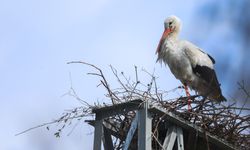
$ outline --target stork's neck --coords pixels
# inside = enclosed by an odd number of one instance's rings
[[[178,40],[179,35],[179,31],[175,30],[177,31],[175,31],[171,33],[167,36],[167,40],[176,41]]]

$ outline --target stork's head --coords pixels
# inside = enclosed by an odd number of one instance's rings
[[[167,36],[170,36],[172,34],[178,34],[180,30],[181,26],[181,22],[179,18],[175,16],[171,15],[173,16],[169,16],[164,22],[165,31],[163,32],[167,32]]]
[[[181,28],[181,22],[179,18],[173,15],[171,16],[169,16],[164,22],[164,28],[165,28],[162,36],[158,45],[156,53],[157,51],[157,54],[160,50],[164,40],[167,38],[177,38],[178,35]]]

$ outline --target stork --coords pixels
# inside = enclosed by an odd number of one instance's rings
[[[202,96],[218,102],[226,101],[226,98],[222,94],[220,87],[214,68],[215,61],[212,57],[190,42],[188,41],[178,39],[178,36],[181,29],[181,22],[179,18],[175,16],[170,16],[165,20],[164,25],[165,29],[158,45],[156,52],[158,55],[157,61],[162,62],[168,65],[171,71],[177,79],[181,81],[184,86],[188,100],[188,109],[190,112],[191,106],[190,94],[188,88],[195,90],[198,94]]]

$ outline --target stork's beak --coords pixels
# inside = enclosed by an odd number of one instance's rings
[[[160,52],[161,48],[162,45],[165,39],[171,31],[171,29],[169,28],[167,29],[165,29],[163,33],[161,38],[157,47],[156,54]]]

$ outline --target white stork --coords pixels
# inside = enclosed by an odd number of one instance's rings
[[[163,62],[168,65],[171,71],[177,79],[179,79],[185,87],[186,93],[189,98],[189,111],[190,109],[190,95],[187,86],[196,91],[200,95],[208,98],[217,102],[226,101],[226,98],[222,94],[219,83],[217,79],[215,71],[213,66],[215,61],[210,55],[204,52],[199,48],[193,44],[187,41],[177,39],[181,28],[181,24],[180,19],[175,16],[171,16],[166,19],[164,23],[165,29],[158,45],[156,53],[158,53],[158,57],[157,61]]]

